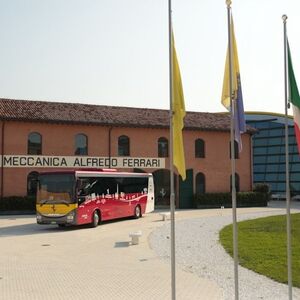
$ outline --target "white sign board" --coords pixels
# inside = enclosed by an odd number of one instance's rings
[[[150,158],[128,157],[110,157],[112,158],[104,157],[76,156],[51,156],[29,155],[5,155],[0,157],[0,167],[11,168],[137,168],[146,169],[148,168],[161,169],[165,168],[165,158]]]

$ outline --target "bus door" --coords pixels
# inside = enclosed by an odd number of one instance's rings
[[[78,203],[77,220],[78,224],[83,224],[92,222],[91,221],[92,213],[92,200],[91,185],[92,181],[88,178],[82,178],[77,181],[77,198]]]
[[[154,185],[153,176],[149,176],[148,179],[148,191],[147,198],[146,211],[145,211],[146,213],[154,211]]]

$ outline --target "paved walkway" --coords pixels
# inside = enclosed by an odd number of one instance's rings
[[[151,231],[164,224],[159,213],[155,212],[147,215],[138,220],[124,220],[105,223],[94,229],[83,227],[61,229],[57,227],[36,225],[34,216],[0,216],[0,225],[1,248],[0,253],[0,298],[5,300],[64,299],[109,299],[171,299],[170,265],[160,260],[149,246],[147,238]],[[184,299],[188,300],[197,299],[214,300],[223,298],[221,288],[213,281],[201,278],[194,274],[186,272],[177,267],[176,272],[176,299]],[[231,214],[231,209],[214,209],[212,210],[198,210],[180,211],[176,216],[176,220],[206,216],[215,216],[219,214]],[[129,233],[140,229],[143,234],[138,245],[130,245]],[[237,210],[239,214],[268,210],[281,210],[281,208],[249,208]]]

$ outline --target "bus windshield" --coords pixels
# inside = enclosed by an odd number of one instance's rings
[[[74,198],[75,190],[75,176],[72,174],[60,174],[55,173],[51,174],[41,174],[39,177],[37,195],[37,204],[65,204],[74,203],[76,199]]]

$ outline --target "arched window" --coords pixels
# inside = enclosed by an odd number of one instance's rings
[[[34,172],[30,172],[27,177],[27,195],[30,196],[36,195],[37,188],[38,172],[32,171]]]
[[[240,190],[240,178],[238,174],[236,172],[235,174],[235,182],[236,192],[239,192]],[[232,174],[230,177],[230,191],[232,191]]]
[[[195,140],[195,157],[198,158],[204,158],[205,156],[205,144],[204,140],[200,139],[196,139],[198,140]]]
[[[235,159],[239,159],[239,146],[237,141],[234,141],[234,149]],[[229,147],[230,159],[231,157],[231,142],[229,142]]]
[[[33,155],[38,155],[42,154],[42,137],[39,133],[35,132],[28,134],[28,142],[27,153]]]
[[[164,138],[165,137],[160,137],[158,140],[158,157],[167,157],[169,156],[168,151],[168,139]]]
[[[124,135],[123,135],[118,138],[118,155],[121,156],[129,156],[130,154],[130,142],[128,137]]]
[[[75,137],[75,155],[87,155],[88,153],[88,139],[86,135],[84,134],[77,134]]]
[[[205,193],[205,175],[202,173],[198,173],[196,176],[196,194],[201,194]]]

